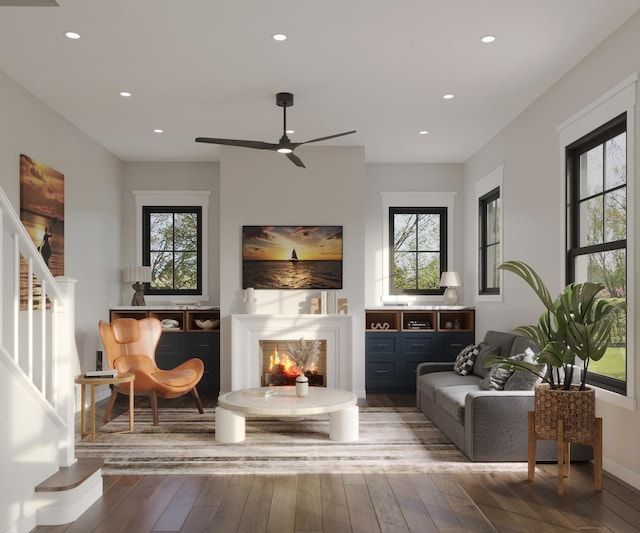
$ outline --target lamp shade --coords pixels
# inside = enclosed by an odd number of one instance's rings
[[[131,267],[125,267],[123,275],[124,282],[140,282],[145,283],[151,282],[151,266],[133,266]]]
[[[458,287],[462,286],[461,276],[458,272],[450,271],[446,271],[442,273],[440,284],[441,287]]]

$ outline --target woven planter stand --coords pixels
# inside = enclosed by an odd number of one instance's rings
[[[568,478],[570,470],[570,443],[592,446],[594,457],[594,477],[596,491],[602,491],[602,418],[595,418],[595,389],[580,391],[578,384],[567,391],[551,389],[547,383],[535,387],[534,400],[535,410],[528,413],[528,480],[533,481],[535,476],[536,440],[550,440],[557,441],[558,455],[558,494],[563,495],[563,478]]]
[[[563,441],[573,443],[583,443],[591,440],[595,435],[596,426],[595,419],[595,390],[590,388],[580,392],[578,385],[572,385],[569,391],[552,389],[547,384],[537,385],[535,392],[535,430],[540,439],[558,441],[558,419],[562,418],[564,431]]]

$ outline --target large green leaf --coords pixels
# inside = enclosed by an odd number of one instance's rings
[[[549,292],[544,283],[537,273],[526,263],[519,261],[506,261],[497,268],[512,272],[521,277],[534,291],[547,309],[552,310],[553,308],[553,302]]]

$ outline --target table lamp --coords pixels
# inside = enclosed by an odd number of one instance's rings
[[[151,266],[135,266],[131,267],[124,267],[124,282],[133,282],[132,288],[135,290],[131,304],[133,306],[145,306],[144,291],[143,292],[144,285],[142,284],[151,282]]]
[[[458,302],[459,298],[456,288],[462,286],[461,278],[459,272],[449,271],[442,272],[440,283],[440,287],[446,287],[444,294],[444,301],[446,305],[454,305]]]

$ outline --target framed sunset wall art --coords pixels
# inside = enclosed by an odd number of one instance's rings
[[[326,290],[342,288],[342,277],[343,247],[342,226],[243,226],[242,239],[243,288],[268,289],[317,289]]]
[[[20,217],[23,224],[53,276],[64,276],[64,175],[48,166],[26,155],[20,154]],[[21,258],[20,271],[20,309],[27,309],[27,287],[28,274],[26,262]],[[41,297],[39,281],[34,284],[34,305],[38,309]]]

